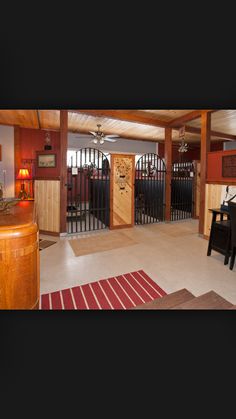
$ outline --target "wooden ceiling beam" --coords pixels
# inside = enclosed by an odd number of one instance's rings
[[[180,117],[173,119],[170,121],[168,126],[174,128],[178,128],[182,126],[187,122],[194,120],[201,117],[202,113],[202,110],[195,110],[193,111],[188,113]],[[210,112],[214,112],[214,110],[207,110],[205,111],[206,113]]]
[[[171,127],[171,126],[175,120],[175,125],[181,122],[182,126],[185,120],[186,123],[186,118],[189,120],[199,117],[200,110],[190,112],[180,118],[176,118],[171,121],[162,121],[155,117],[147,116],[146,112],[135,110],[99,110],[70,110],[69,112],[85,114],[95,117],[101,117],[110,118],[116,120],[124,121],[148,125],[163,128]],[[228,134],[216,131],[211,131],[210,135],[216,137],[228,140],[236,141],[236,135]],[[163,139],[156,139],[142,138],[135,136],[137,135],[129,136],[124,134],[119,136],[121,138],[126,138],[132,140],[142,141],[159,142],[164,140],[164,131],[163,133]],[[185,124],[185,129],[186,133],[198,134],[200,139],[201,133],[201,128],[193,127]],[[42,129],[39,112],[37,109],[37,118],[39,129]],[[12,123],[8,123],[4,121],[5,122],[0,122],[0,125],[8,125],[12,126]],[[58,129],[54,128],[54,129],[44,127],[43,129],[50,129],[57,132],[60,128],[58,125]],[[79,129],[75,132],[83,132],[87,133],[87,131],[81,131]],[[204,112],[214,112],[214,110],[207,110]],[[179,127],[172,128],[178,130]],[[173,139],[173,141],[177,141],[177,139]],[[68,130],[71,132],[73,130]]]
[[[162,128],[170,127],[174,128],[178,128],[187,122],[201,117],[202,110],[196,110],[189,113],[180,117],[173,119],[170,121],[164,121],[157,118],[153,116],[152,117],[148,116],[145,112],[140,111],[126,110],[103,110],[97,109],[99,110],[70,110],[70,112],[78,113],[87,115],[95,117],[100,117],[107,118],[129,122],[137,123],[141,124],[150,125]],[[216,110],[208,110],[205,112],[213,112]]]
[[[41,129],[40,117],[39,110],[36,110],[37,116],[38,125],[38,129]]]
[[[128,140],[140,141],[149,142],[154,142],[156,143],[160,141],[159,139],[142,138],[135,136],[125,135],[119,134],[119,138],[117,140],[121,139]],[[88,136],[88,130],[84,130],[78,129],[78,131],[73,130],[69,130],[67,131],[73,134],[87,134]]]
[[[147,116],[146,112],[129,110],[103,110],[97,109],[99,110],[69,110],[69,112],[77,113],[95,117],[100,117],[107,118],[124,121],[126,122],[130,122],[147,125],[151,125],[157,127],[164,128],[168,127],[169,122],[161,120],[155,117]]]
[[[211,130],[210,135],[213,136],[224,139],[234,140],[235,142],[236,138],[236,135],[228,134],[216,131]],[[189,126],[185,126],[185,132],[196,134],[199,134],[199,137],[201,134],[201,128],[193,127]]]
[[[124,121],[145,124],[153,126],[165,128],[170,127],[178,129],[184,122],[199,118],[201,118],[202,110],[193,111],[179,118],[174,119],[170,122],[162,121],[154,117],[148,117],[142,112],[138,111],[135,113],[133,113],[128,110],[70,110],[70,112],[79,113],[88,115],[96,117],[102,117],[114,119]],[[233,140],[236,140],[236,135],[222,133],[217,131],[211,131],[211,136]],[[201,128],[192,127],[185,124],[185,131],[189,133],[195,133],[201,136]],[[210,112],[212,113],[218,110],[205,110],[206,113]],[[150,141],[158,142],[158,140],[147,140]],[[137,138],[129,138],[132,139],[139,139]]]

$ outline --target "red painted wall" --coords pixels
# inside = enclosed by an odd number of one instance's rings
[[[200,160],[200,144],[192,144],[191,147],[193,148],[189,149],[186,153],[183,153],[183,161],[187,161]],[[179,161],[180,157],[180,153],[178,152],[179,144],[175,145],[176,144],[173,144],[172,149],[172,160],[175,161]],[[211,142],[211,151],[214,151],[223,150],[223,142],[219,141],[221,142]],[[164,145],[163,143],[159,143],[158,150],[159,148],[159,153],[158,153],[161,158],[164,158]]]
[[[35,178],[39,177],[44,177],[49,179],[61,176],[60,175],[60,133],[55,131],[50,131],[40,130],[34,129],[20,128],[20,135],[19,133],[20,141],[20,156],[21,160],[28,159],[36,159],[36,151],[44,151],[45,139],[46,132],[50,133],[52,147],[51,151],[56,153],[57,157],[57,168],[44,168],[38,169],[36,163],[32,168],[32,174]]]
[[[189,150],[185,153],[183,153],[183,161],[187,161],[198,160],[200,159],[200,146],[197,145],[196,148]],[[177,145],[173,145],[172,148],[172,160],[175,161],[179,161],[181,156],[180,155],[179,151],[178,153],[179,144]],[[164,144],[160,143],[158,147],[158,153],[161,158],[164,158],[164,152],[165,154],[164,148]]]
[[[29,169],[30,175],[34,178],[41,178],[52,179],[59,178],[60,174],[60,133],[55,131],[49,131],[33,129],[19,128],[19,137],[17,140],[17,145],[15,150],[16,154],[15,163],[15,177],[17,177],[18,172],[21,167],[25,167]],[[51,151],[56,153],[57,161],[57,168],[48,168],[38,169],[36,162],[36,151],[44,151],[45,140],[46,132],[50,133],[52,147]],[[25,188],[32,198],[33,196],[33,181],[25,181]],[[15,184],[15,191],[17,197],[20,190],[21,181],[16,179]],[[27,161],[28,160],[33,160],[33,162]]]
[[[226,150],[228,151],[209,152],[207,158],[207,181],[211,183],[218,182],[223,183],[221,184],[234,183],[236,182],[236,178],[227,178],[222,176],[222,157],[228,155],[236,155],[236,150]]]

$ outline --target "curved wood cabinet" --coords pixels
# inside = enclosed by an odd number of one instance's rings
[[[34,204],[33,202],[25,201],[20,201],[16,206],[11,209],[9,214],[0,214],[0,309],[39,309],[39,236]]]

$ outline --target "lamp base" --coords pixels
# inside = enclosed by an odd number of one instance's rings
[[[24,200],[22,199],[27,199],[28,197],[28,196],[27,192],[23,189],[22,189],[19,194],[18,197],[18,198]]]

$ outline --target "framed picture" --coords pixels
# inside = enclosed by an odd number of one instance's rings
[[[50,153],[46,154],[38,154],[37,159],[37,166],[40,168],[55,168],[56,166],[56,154]]]

